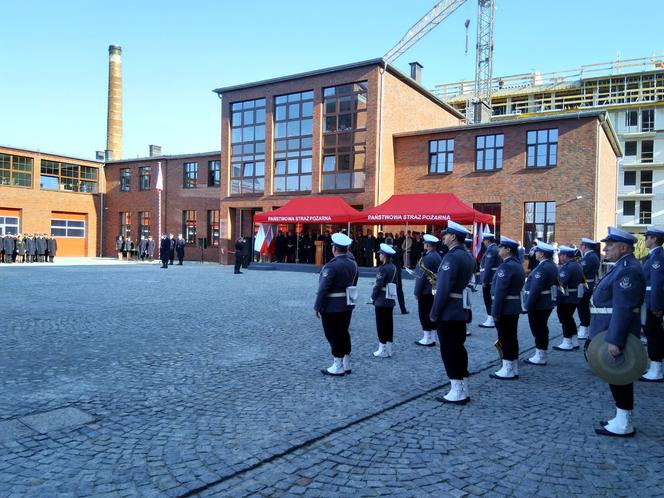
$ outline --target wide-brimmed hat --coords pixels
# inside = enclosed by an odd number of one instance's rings
[[[608,352],[606,339],[607,331],[603,331],[592,339],[586,353],[590,368],[596,375],[609,384],[618,385],[628,385],[642,376],[648,365],[648,356],[640,340],[633,334],[629,333],[621,355],[614,357]]]

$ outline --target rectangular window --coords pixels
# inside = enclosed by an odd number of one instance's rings
[[[653,153],[654,141],[652,140],[643,140],[641,143],[641,163],[652,163],[654,157]]]
[[[275,99],[274,176],[274,192],[279,193],[297,191],[311,191],[312,175],[313,94],[313,90],[274,97]]]
[[[46,190],[55,190],[72,192],[91,193],[97,193],[98,183],[98,167],[92,167],[46,160],[42,160],[41,165],[40,188]]]
[[[429,174],[435,174],[450,173],[453,171],[454,157],[454,139],[444,139],[442,140],[435,140],[429,141]]]
[[[637,142],[635,141],[627,141],[626,140],[624,149],[625,155],[626,156],[636,156],[637,154]]]
[[[145,211],[143,212],[139,212],[139,237],[143,236],[146,240],[151,234],[151,212]]]
[[[558,134],[558,129],[533,130],[527,132],[527,167],[549,167],[556,166],[557,162]]]
[[[5,235],[18,235],[20,232],[19,228],[20,222],[19,217],[9,216],[0,216],[0,236]]]
[[[186,243],[191,245],[196,243],[196,222],[197,224],[196,211],[194,210],[184,210],[182,216],[182,233]]]
[[[220,160],[208,161],[208,184],[207,182],[208,187],[216,187],[220,186]]]
[[[55,237],[76,238],[85,238],[85,221],[81,220],[57,219],[51,219],[51,236]]]
[[[626,186],[635,186],[636,184],[636,171],[625,171],[624,174],[624,180],[623,184]]]
[[[642,115],[641,113],[642,118],[641,129],[642,132],[650,132],[654,131],[655,127],[655,109],[646,109],[642,111]]]
[[[0,154],[0,185],[5,185],[25,187],[32,187],[33,175],[33,159],[28,157],[5,154]]]
[[[502,169],[504,140],[504,134],[495,134],[495,135],[476,136],[476,146],[475,169],[478,171],[488,171]]]
[[[623,215],[626,216],[634,216],[635,214],[635,201],[629,201],[625,200],[627,201],[623,201]]]
[[[365,179],[367,111],[367,100],[368,90],[367,81],[325,88],[323,94],[323,152],[322,175],[322,190],[364,189]]]
[[[248,194],[264,192],[265,158],[265,136],[266,100],[263,98],[230,104],[231,114],[231,194]]]
[[[639,224],[652,224],[652,201],[639,201]]]
[[[208,222],[207,225],[207,241],[210,247],[219,247],[220,239],[220,210],[208,210],[207,213]]]
[[[188,162],[183,164],[183,188],[197,188],[198,168],[198,163],[194,162]]]
[[[627,111],[625,115],[625,126],[629,128],[630,127],[634,127],[638,126],[638,111],[634,110],[630,111]]]
[[[535,239],[548,243],[552,243],[555,239],[556,206],[555,202],[526,202],[524,206],[524,235],[523,240],[526,247],[530,247]]]
[[[120,230],[119,234],[125,238],[125,239],[131,236],[131,212],[119,212],[119,224]]]
[[[653,194],[653,170],[644,170],[640,172],[640,194]]]
[[[131,170],[128,168],[121,168],[120,171],[120,192],[129,192],[131,189]]]
[[[147,191],[151,189],[151,173],[152,169],[151,166],[143,166],[145,167],[140,167],[139,172],[139,191]]]

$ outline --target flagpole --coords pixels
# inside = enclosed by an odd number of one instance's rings
[[[163,179],[161,167],[161,160],[158,163],[158,177],[157,181],[158,199],[158,235],[160,241],[163,233],[162,230],[162,201]]]

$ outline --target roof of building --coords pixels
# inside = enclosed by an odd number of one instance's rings
[[[219,155],[220,157],[221,151],[219,150],[206,152],[185,154],[169,155],[164,155],[141,157],[134,158],[130,159],[130,158],[118,160],[109,161],[106,163],[110,165],[114,164],[129,163],[138,162],[155,161],[176,159],[191,158]]]
[[[386,71],[393,75],[403,82],[407,84],[458,118],[463,118],[463,114],[453,107],[441,100],[424,87],[408,76],[403,73],[395,67],[386,62],[383,58],[377,58],[364,61],[337,66],[334,66],[316,70],[279,77],[215,89],[213,91],[220,96],[225,93],[262,86],[270,85],[283,82],[349,70],[369,66],[381,66],[385,67]]]
[[[31,149],[0,144],[0,148],[9,149],[9,150],[18,151],[28,152],[34,154],[46,155],[56,157],[67,159],[71,159],[79,161],[83,161],[87,162],[96,163],[100,165],[104,162],[93,159],[82,158],[74,156],[39,150],[40,149]]]
[[[462,131],[479,129],[500,127],[550,121],[556,121],[573,119],[594,118],[599,120],[617,156],[622,157],[623,155],[619,140],[611,122],[607,111],[583,111],[574,113],[570,113],[501,120],[475,124],[469,124],[440,128],[397,133],[393,134],[395,138],[401,137],[425,135],[437,133]]]

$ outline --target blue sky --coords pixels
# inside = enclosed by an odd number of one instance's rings
[[[147,155],[149,143],[162,145],[164,154],[199,152],[219,149],[220,111],[214,88],[248,82],[379,57],[385,54],[421,16],[437,2],[428,0],[338,0],[334,2],[292,0],[196,1],[144,0],[104,2],[92,0],[4,1],[0,34],[0,144],[92,158],[95,150],[105,149],[108,45],[117,43],[123,47],[124,155],[128,158]],[[660,33],[664,4],[661,0],[557,0],[496,0],[494,76],[539,70],[545,72],[612,60],[619,54],[622,59],[664,54],[664,39]],[[409,61],[418,60],[423,66],[423,84],[428,87],[474,77],[474,44],[477,2],[470,0],[397,61],[395,65],[407,73]],[[465,20],[470,19],[468,56],[464,56]]]

